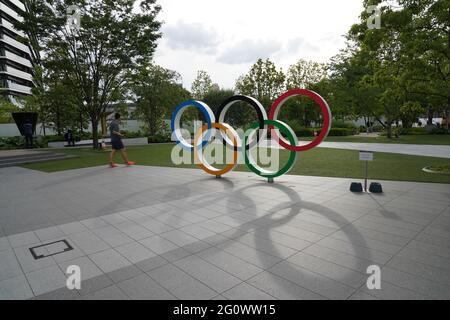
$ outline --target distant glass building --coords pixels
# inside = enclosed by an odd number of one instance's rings
[[[26,36],[23,32],[16,30],[13,26],[14,21],[23,21],[22,13],[26,10],[24,2],[17,0],[0,0],[0,95],[8,97],[13,101],[16,96],[31,95],[31,89],[34,85],[33,81],[32,64],[36,57],[32,49],[27,45],[20,42],[20,37],[25,38]]]

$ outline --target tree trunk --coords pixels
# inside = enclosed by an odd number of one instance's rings
[[[98,141],[98,121],[97,119],[93,119],[91,120],[92,126],[93,144],[93,148],[96,149],[98,149],[99,146]]]
[[[433,122],[432,119],[433,121],[434,110],[430,108],[428,108],[428,116],[427,125],[432,125],[433,123]]]
[[[445,123],[446,133],[449,134],[449,123],[450,107],[450,89],[448,93],[447,109],[445,111],[446,125]],[[450,41],[450,34],[449,36],[449,43]]]
[[[390,120],[386,122],[386,126],[387,136],[389,139],[392,139],[392,120],[391,122]]]
[[[61,136],[62,135],[60,113],[60,109],[59,104],[56,108],[56,120],[57,124],[56,122],[57,130],[57,135]]]

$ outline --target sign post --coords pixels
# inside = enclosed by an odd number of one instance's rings
[[[364,191],[367,192],[368,173],[368,162],[374,160],[374,153],[369,151],[360,151],[359,156],[359,160],[361,161],[365,161],[365,178]]]

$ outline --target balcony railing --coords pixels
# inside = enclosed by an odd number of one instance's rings
[[[21,85],[10,81],[6,81],[8,82],[8,86],[9,90],[14,91],[25,94],[31,94],[31,90],[32,88],[27,86]]]
[[[24,33],[21,31],[14,28],[13,24],[8,21],[7,21],[4,19],[3,18],[0,24],[6,28],[7,29],[23,37],[25,37],[25,33]]]
[[[32,81],[33,79],[31,74],[23,71],[21,71],[10,66],[5,66],[5,69],[7,70],[1,71],[0,72],[1,73],[5,73],[9,75],[14,76],[21,79],[29,81]]]
[[[4,34],[1,39],[1,40],[10,45],[30,55],[30,50],[28,46],[8,36]]]
[[[8,0],[12,3],[20,9],[20,10],[25,11],[26,9],[25,10],[25,5],[19,0]]]
[[[11,17],[16,20],[21,22],[23,21],[23,17],[21,16],[15,11],[4,4],[2,3],[0,3],[0,10],[4,12]]]
[[[6,48],[4,57],[7,59],[23,65],[27,67],[32,68],[32,65],[30,61],[11,52],[9,52]]]

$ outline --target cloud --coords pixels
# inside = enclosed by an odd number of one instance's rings
[[[322,36],[321,41],[328,44],[333,45],[335,46],[340,45],[344,42],[344,38],[343,35],[339,35],[330,33],[327,33],[323,38]]]
[[[222,53],[218,58],[218,62],[221,62],[227,64],[242,64],[251,63],[255,62],[258,58],[265,58],[269,57],[273,54],[280,50],[282,46],[281,42],[274,40],[258,40],[246,39],[234,44],[230,47],[225,49]]]
[[[286,54],[289,54],[296,53],[300,50],[305,51],[320,51],[320,48],[310,43],[304,39],[300,37],[296,37],[296,38],[289,39],[287,45],[286,50]]]
[[[187,23],[183,21],[178,21],[176,24],[168,25],[163,28],[163,36],[166,40],[169,47],[176,50],[181,49],[189,50],[208,54],[212,54],[216,53],[219,42],[219,37],[215,30],[208,28],[200,23]]]

